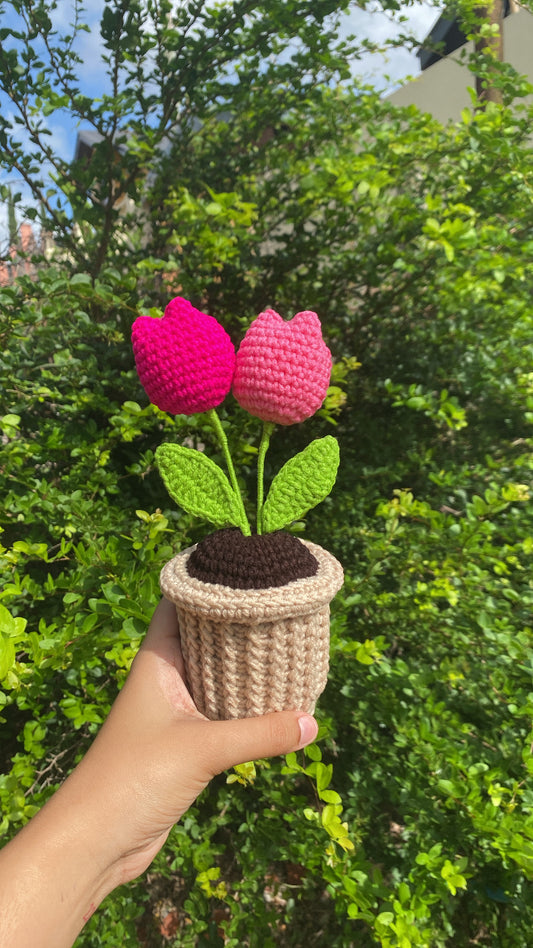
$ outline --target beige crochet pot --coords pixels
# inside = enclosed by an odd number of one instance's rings
[[[239,589],[194,578],[187,571],[187,561],[194,547],[182,552],[164,566],[160,578],[162,594],[176,605],[182,647],[189,687],[198,709],[211,720],[251,717],[273,711],[294,708],[312,713],[318,698],[326,686],[329,663],[329,604],[343,584],[343,567],[330,553],[318,545],[302,540],[318,562],[318,570],[314,575],[291,581],[282,586],[259,589]]]

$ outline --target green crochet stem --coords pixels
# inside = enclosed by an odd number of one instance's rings
[[[272,422],[265,421],[263,425],[262,435],[258,451],[257,472],[257,534],[261,535],[263,531],[262,515],[264,498],[264,470],[265,458],[269,445],[271,436],[275,428],[275,424]]]
[[[248,519],[246,514],[241,491],[237,479],[229,448],[227,437],[223,428],[219,417],[215,409],[211,409],[206,414],[210,421],[217,435],[225,460],[231,484],[238,502],[241,514],[242,521],[241,528],[243,534],[247,536],[251,535],[251,531]]]

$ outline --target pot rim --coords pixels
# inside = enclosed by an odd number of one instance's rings
[[[212,619],[230,620],[237,623],[275,621],[314,612],[330,602],[342,586],[344,579],[343,569],[339,561],[328,551],[316,544],[300,538],[300,542],[304,544],[318,561],[318,570],[315,575],[291,581],[282,586],[259,589],[236,589],[220,584],[214,584],[189,576],[186,567],[188,559],[195,547],[191,547],[183,551],[166,563],[160,574],[160,584],[163,595],[182,610]]]

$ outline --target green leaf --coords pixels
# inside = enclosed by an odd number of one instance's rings
[[[12,429],[16,429],[19,425],[21,420],[21,416],[13,413],[9,413],[0,418],[0,424],[3,430],[5,430],[9,434]]]
[[[217,527],[231,525],[246,529],[237,500],[227,477],[217,464],[199,451],[174,444],[162,444],[156,451],[156,459],[161,476],[170,495],[177,504],[192,515],[201,517]]]
[[[263,510],[262,524],[264,532],[272,532],[283,528],[301,517],[325,498],[330,492],[335,482],[339,463],[339,449],[337,440],[330,435],[312,442],[301,452],[287,462],[273,479]]]
[[[333,805],[327,803],[321,814],[321,821],[323,826],[331,828],[333,824],[338,824],[340,827],[340,821],[339,821],[337,808]]]
[[[336,842],[345,852],[350,852],[354,851],[355,846],[351,839],[347,836],[341,836],[336,838]]]
[[[15,628],[15,624],[14,619],[6,607],[0,604],[0,630],[7,636],[13,635]]]
[[[326,765],[320,762],[317,766],[316,782],[319,794],[325,790],[330,784],[332,777],[333,768],[332,764]]]
[[[398,887],[398,897],[401,904],[404,905],[409,901],[411,896],[411,892],[409,886],[405,882],[401,882]]]
[[[79,594],[75,592],[67,592],[63,597],[63,601],[66,605],[75,603],[78,604],[82,601],[83,597]]]
[[[319,792],[320,799],[326,803],[336,805],[342,805],[342,799],[336,791],[326,789]]]
[[[20,617],[13,617],[9,611],[4,605],[0,604],[0,630],[6,637],[19,638],[24,632],[27,622],[26,618]]]
[[[6,636],[0,632],[0,680],[5,678],[15,663],[15,658],[16,656],[14,643]]]
[[[75,274],[70,278],[70,282],[71,286],[81,286],[79,285],[91,286],[92,280],[90,274],[81,272]]]
[[[305,752],[309,759],[315,761],[322,761],[322,754],[320,748],[315,744],[310,744],[305,748]]]

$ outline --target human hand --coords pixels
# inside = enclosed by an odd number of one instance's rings
[[[185,686],[175,607],[163,599],[156,609],[146,637],[134,661],[125,684],[88,753],[46,805],[0,853],[0,944],[18,948],[69,948],[94,910],[115,887],[136,877],[148,867],[173,826],[215,774],[235,764],[298,749],[316,738],[317,724],[310,715],[290,710],[250,719],[210,722],[197,711]]]
[[[238,763],[289,752],[309,744],[316,737],[317,724],[310,715],[295,711],[286,711],[244,720],[211,722],[198,712],[184,683],[184,669],[180,646],[175,607],[164,598],[156,609],[146,637],[133,663],[129,676],[95,742],[71,779],[84,781],[100,799],[99,805],[107,813],[107,832],[120,868],[120,882],[129,881],[146,869],[165,841],[171,828],[216,774]]]
[[[215,774],[235,764],[298,749],[316,738],[317,724],[311,716],[292,710],[249,719],[217,722],[208,721],[196,709],[183,681],[183,666],[174,605],[163,599],[156,609],[146,637],[132,665],[131,671],[103,726],[87,754],[45,806],[0,853],[0,944],[18,948],[69,948],[94,910],[115,887],[136,877],[148,867],[173,826]]]

